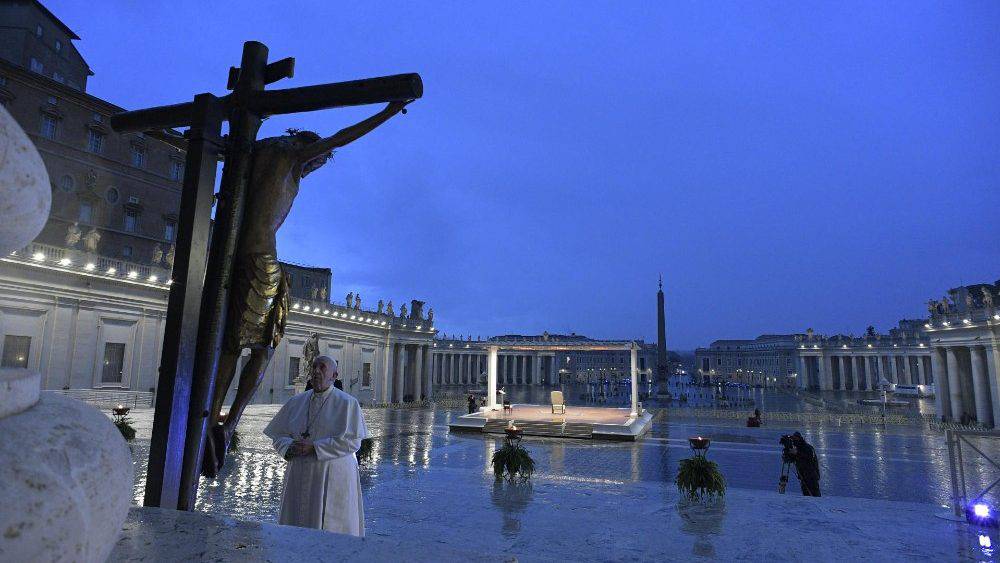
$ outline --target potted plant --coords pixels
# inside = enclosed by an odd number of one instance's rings
[[[130,410],[131,409],[121,404],[118,404],[112,411],[114,418],[114,424],[118,429],[123,437],[127,442],[131,442],[136,437],[136,432],[134,428],[131,424],[132,421],[127,416]]]
[[[491,460],[496,481],[503,480],[505,476],[511,482],[517,480],[526,481],[532,476],[534,469],[534,461],[527,450],[520,444],[523,431],[517,428],[512,420],[505,429],[505,436],[504,445],[494,453]]]
[[[707,459],[707,451],[710,445],[710,439],[699,436],[697,437],[689,438],[689,445],[695,453],[693,457],[681,460],[675,483],[679,490],[686,499],[696,501],[720,498],[724,496],[726,487],[725,480],[716,463]]]

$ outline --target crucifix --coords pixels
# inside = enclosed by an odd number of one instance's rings
[[[221,467],[229,442],[244,407],[250,402],[284,329],[288,308],[287,282],[277,260],[274,236],[294,202],[300,179],[325,163],[334,149],[359,138],[404,109],[406,104],[422,96],[422,82],[418,74],[405,74],[281,90],[264,90],[265,85],[293,75],[294,59],[288,58],[267,64],[267,46],[253,41],[245,43],[239,68],[230,68],[227,95],[198,94],[191,102],[120,113],[111,117],[111,126],[116,132],[146,131],[152,134],[176,127],[188,127],[185,165],[175,255],[159,372],[144,505],[193,511],[201,472],[213,477]],[[289,131],[289,135],[256,140],[258,129],[266,116],[387,102],[385,110],[326,139],[308,131]],[[241,349],[249,347],[252,355],[241,373],[235,401],[223,421],[219,411],[235,372]],[[225,159],[218,193],[214,193],[217,160]],[[213,197],[217,202],[214,229],[211,223]],[[222,137],[222,121],[229,121],[229,135]]]

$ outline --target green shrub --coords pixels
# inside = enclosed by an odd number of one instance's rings
[[[114,423],[127,443],[133,441],[136,435],[136,431],[131,424],[132,420],[125,416],[115,417]]]
[[[506,476],[509,481],[513,481],[518,478],[523,481],[531,478],[534,470],[534,461],[527,450],[519,445],[513,445],[508,443],[495,452],[492,457],[492,462],[495,478],[498,482]]]
[[[700,500],[707,497],[724,496],[726,485],[725,480],[716,463],[702,456],[697,456],[681,460],[675,483],[681,493],[693,500]]]
[[[374,438],[363,438],[360,447],[357,453],[357,458],[360,464],[369,461],[370,461],[374,448]]]

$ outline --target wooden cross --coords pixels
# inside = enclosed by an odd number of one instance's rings
[[[220,98],[208,93],[196,95],[192,102],[119,113],[111,117],[111,127],[118,132],[148,131],[152,133],[175,127],[187,127],[187,150],[171,288],[169,295],[158,382],[144,504],[184,510],[194,509],[228,303],[228,290],[247,198],[246,194],[253,145],[263,117],[355,105],[411,100],[422,97],[422,82],[418,74],[406,74],[280,90],[265,91],[263,86],[293,76],[294,58],[287,58],[267,64],[268,48],[260,42],[245,42],[240,67],[230,69],[227,86],[233,92]],[[216,168],[220,153],[225,161],[217,201],[214,234],[210,235]],[[224,139],[221,134],[223,120],[229,122],[229,135]]]

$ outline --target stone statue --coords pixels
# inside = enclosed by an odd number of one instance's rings
[[[96,171],[92,168],[88,170],[88,171],[85,177],[85,188],[91,192],[95,192],[96,189],[97,177]]]
[[[386,314],[391,317],[395,316],[394,315],[394,310],[392,301],[390,300],[387,305]]]
[[[429,308],[427,316],[427,321],[429,322],[433,322],[434,318],[434,312],[433,308]]]
[[[319,298],[326,303],[328,294],[326,287],[321,287],[319,291]]]
[[[355,295],[354,308],[356,310],[360,310],[361,306],[361,299],[360,294],[356,294],[358,295]]]
[[[468,335],[467,337],[467,341],[471,341],[472,339],[471,335]]]
[[[989,289],[985,287],[980,287],[983,296],[982,301],[984,307],[992,309],[994,307],[994,303],[993,296]]]
[[[89,252],[96,252],[98,244],[101,238],[101,234],[96,228],[92,228],[83,238],[84,249]]]
[[[971,294],[972,293],[966,292],[965,299],[964,299],[966,304],[967,310],[969,310],[973,309],[974,305],[974,300]]]
[[[941,310],[941,314],[946,314],[950,312],[950,305],[948,296],[944,296],[942,300],[939,303]]]
[[[411,300],[410,318],[416,320],[423,320],[423,308],[424,302],[417,300]]]
[[[65,241],[67,247],[72,248],[80,241],[82,236],[82,232],[76,221],[68,227],[66,236]]]
[[[261,139],[254,142],[247,184],[244,220],[238,233],[239,245],[234,257],[228,297],[229,301],[209,423],[212,432],[207,436],[202,471],[207,477],[215,477],[223,465],[231,438],[247,405],[251,402],[275,350],[284,334],[289,306],[289,282],[277,258],[276,233],[286,218],[300,190],[300,180],[326,164],[335,149],[346,145],[368,133],[403,110],[408,102],[392,102],[378,113],[327,138],[310,131],[289,130],[286,135]],[[247,347],[250,354],[240,373],[235,396],[224,422],[220,424],[220,414],[225,398],[234,379],[242,352]]]
[[[346,302],[345,300],[346,306],[347,308],[351,308],[353,304],[353,299],[354,295],[353,292],[349,292],[346,297]]]
[[[384,304],[383,300],[379,299],[377,306],[377,313],[379,314],[383,314]]]
[[[932,300],[928,300],[927,307],[928,312],[932,317],[938,313],[938,305],[936,301]]]
[[[405,303],[400,306],[400,318],[405,318],[407,315],[407,307]]]
[[[314,285],[311,289],[310,293],[311,297],[313,300],[317,300],[319,295],[319,288],[315,286]]]
[[[159,244],[155,244],[153,249],[152,258],[152,263],[156,265],[160,264],[163,258],[164,254],[162,249]]]
[[[299,383],[308,379],[311,372],[313,361],[320,355],[319,342],[319,337],[318,333],[313,333],[304,343],[302,349],[302,360],[300,363],[300,373],[296,382]]]
[[[175,246],[171,245],[167,253],[164,258],[165,262],[168,268],[172,268],[174,263],[175,253]]]

